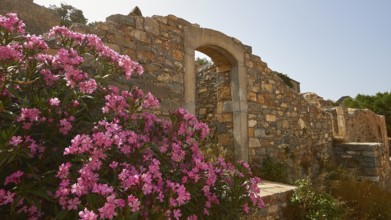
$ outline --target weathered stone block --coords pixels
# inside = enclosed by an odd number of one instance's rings
[[[171,54],[174,60],[181,61],[183,61],[184,57],[184,53],[182,51],[175,49],[173,50],[172,50]]]
[[[254,137],[258,138],[262,137],[266,137],[266,133],[265,129],[255,129],[254,132]]]
[[[256,102],[257,100],[257,94],[254,92],[250,92],[252,91],[248,92],[248,100],[251,101]]]
[[[225,101],[223,104],[223,112],[232,112],[232,102],[230,101]]]
[[[288,120],[284,120],[283,119],[282,124],[283,129],[289,129],[289,121]]]
[[[108,21],[116,23],[122,25],[135,26],[135,22],[134,17],[124,16],[126,15],[114,14],[116,15],[112,15],[106,18],[106,21]]]
[[[255,126],[257,123],[257,121],[255,120],[249,120],[248,122],[248,126],[251,128],[255,127]]]
[[[144,43],[150,43],[150,39],[148,38],[148,34],[146,32],[138,30],[134,30],[129,34],[132,36],[136,39]]]
[[[217,121],[222,122],[231,122],[233,121],[232,114],[233,113],[224,113],[222,114],[216,114],[216,117]]]
[[[261,147],[261,144],[258,138],[249,138],[249,146],[250,148],[254,148]]]
[[[140,61],[149,61],[154,60],[155,56],[156,57],[154,53],[150,51],[138,51],[137,54],[137,59]]]
[[[266,121],[269,122],[275,122],[277,119],[275,115],[266,115]]]
[[[217,99],[220,100],[230,100],[231,98],[231,88],[228,86],[219,86],[217,89]]]
[[[254,136],[254,128],[248,128],[248,132],[249,138],[253,138]]]
[[[145,31],[153,34],[158,35],[159,33],[159,26],[158,22],[154,19],[150,17],[146,17],[144,23],[144,25]]]
[[[222,145],[232,145],[232,141],[233,139],[231,134],[220,134],[222,135],[218,135],[218,143]]]
[[[158,82],[159,81],[166,82],[171,82],[172,80],[172,76],[170,74],[166,73],[161,73],[163,74],[159,74],[157,77]]]
[[[262,89],[266,90],[266,91],[271,93],[272,91],[273,93],[273,85],[269,84],[262,84]]]

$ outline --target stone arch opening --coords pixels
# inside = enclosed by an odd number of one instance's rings
[[[222,49],[207,45],[196,49],[196,51],[209,57],[211,61],[203,65],[201,65],[205,60],[196,60],[196,65],[195,73],[196,77],[195,100],[195,114],[199,120],[208,124],[210,128],[210,136],[214,142],[228,150],[226,156],[232,160],[235,151],[234,147],[233,128],[232,96],[231,89],[231,67],[235,64],[233,59],[230,61],[226,56],[227,52]]]
[[[224,117],[224,103],[226,106],[226,118],[220,118],[220,122],[227,121],[226,125],[232,127],[231,138],[230,142],[236,159],[248,161],[248,143],[247,120],[247,76],[244,65],[244,49],[231,38],[219,32],[213,30],[196,27],[187,27],[185,30],[185,73],[184,78],[185,102],[185,106],[191,113],[196,114],[197,94],[195,66],[195,51],[201,52],[209,56],[213,61],[216,67],[216,72],[222,73],[222,76],[227,76],[228,80],[222,80],[228,82],[224,87],[225,90],[223,95],[218,90],[217,95],[222,97],[220,104],[222,113],[221,117]],[[216,112],[220,109],[217,107]]]

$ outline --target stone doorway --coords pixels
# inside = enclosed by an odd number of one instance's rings
[[[187,27],[185,30],[185,70],[184,82],[185,98],[185,106],[191,113],[196,114],[197,104],[197,92],[195,66],[195,50],[199,51],[209,56],[213,61],[216,67],[217,78],[221,77],[222,81],[221,86],[216,86],[216,105],[215,117],[220,125],[228,131],[221,132],[219,140],[230,146],[234,151],[235,159],[248,161],[248,143],[247,120],[247,79],[244,66],[244,50],[236,44],[233,39],[217,31],[195,27]],[[202,109],[198,107],[198,112]]]
[[[232,102],[231,85],[230,87],[231,79],[231,65],[226,65],[222,66],[216,63],[216,55],[215,59],[209,58],[211,61],[205,63],[205,59],[203,60],[198,59],[195,66],[196,84],[195,114],[199,120],[208,124],[210,128],[210,137],[214,142],[231,152],[227,155],[230,159],[234,152],[235,152],[233,138],[233,121]],[[223,58],[217,57],[221,60]],[[201,53],[205,56],[206,54]]]

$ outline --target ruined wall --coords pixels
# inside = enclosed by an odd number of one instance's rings
[[[377,115],[377,114],[369,110],[353,109],[345,109],[346,131],[346,139],[350,142],[377,142],[382,143],[388,146],[387,135],[387,131],[384,116]]]
[[[247,114],[249,161],[256,167],[262,163],[262,159],[269,156],[287,164],[292,177],[299,177],[309,174],[315,174],[322,165],[330,159],[332,142],[332,128],[330,115],[314,105],[309,104],[302,96],[286,86],[280,77],[274,74],[260,58],[251,54],[251,49],[243,45],[245,71],[248,78],[247,89],[248,114]],[[165,17],[157,16],[149,17],[114,15],[107,18],[107,22],[100,23],[94,28],[78,25],[74,29],[85,32],[94,33],[101,37],[110,46],[121,53],[128,54],[133,59],[141,63],[145,69],[145,74],[139,79],[133,80],[129,85],[135,85],[156,95],[162,103],[161,114],[166,114],[171,110],[184,105],[183,88],[184,57],[185,53],[184,30],[185,26],[197,27],[197,26],[171,15]],[[207,95],[211,100],[199,100],[198,114],[204,121],[209,113],[217,121],[218,141],[222,144],[232,148],[233,136],[232,131],[233,110],[230,71],[222,71],[214,76],[216,83],[210,91],[204,91],[208,86],[198,86],[198,99],[204,99]],[[205,108],[201,105],[218,106],[215,112],[210,108]],[[210,83],[211,79],[204,79],[203,83]],[[208,102],[216,98],[217,104]],[[204,92],[206,96],[202,96],[200,92]],[[236,39],[235,44],[241,44]],[[215,91],[216,95],[209,95]]]
[[[350,169],[363,179],[371,181],[377,183],[382,187],[389,187],[390,181],[390,168],[389,163],[388,148],[384,147],[384,144],[380,143],[363,143],[352,142],[348,143],[336,144],[334,148],[334,152],[336,161],[344,167]]]
[[[26,23],[26,31],[30,33],[37,34],[41,34],[49,31],[51,27],[55,26],[60,24],[60,16],[56,12],[39,5],[34,4],[32,0],[0,0],[0,14],[4,15],[10,12],[17,13],[19,17]]]
[[[259,57],[252,54],[251,47],[244,45],[238,40],[213,30],[203,28],[172,15],[164,16],[143,17],[132,14],[130,15],[110,15],[105,22],[98,22],[94,27],[77,24],[72,28],[80,32],[97,34],[109,46],[120,53],[129,55],[132,59],[137,61],[145,68],[145,73],[140,77],[127,82],[120,77],[114,84],[125,89],[136,86],[153,93],[161,101],[161,107],[158,113],[164,116],[178,107],[186,107],[198,115],[201,120],[206,120],[217,132],[217,141],[234,151],[238,159],[248,160],[256,169],[262,163],[262,159],[269,156],[287,164],[292,178],[315,173],[332,158],[332,137],[341,137],[346,141],[374,141],[383,143],[386,139],[386,131],[378,125],[384,125],[384,118],[378,120],[374,114],[344,109],[333,110],[329,102],[323,102],[316,96],[309,94],[301,95],[287,86],[279,76],[275,75]],[[196,75],[194,65],[194,49],[210,56],[217,67],[209,75]],[[32,1],[23,1],[24,5],[20,6],[21,14],[29,12],[26,8]],[[34,13],[26,13],[50,22],[56,19],[38,16]],[[2,0],[0,9],[4,9],[11,0]],[[26,21],[34,21],[35,18],[24,17]],[[21,0],[12,0],[17,5],[22,2]],[[40,6],[33,6],[38,8],[34,11],[40,12]],[[387,148],[388,143],[382,145]]]
[[[334,157],[338,163],[349,168],[356,168],[359,175],[379,184],[381,187],[390,187],[391,181],[389,143],[387,135],[387,131],[385,117],[377,114],[369,110],[344,108],[340,107],[335,107],[328,110],[334,116],[334,132],[336,135],[338,142],[343,142],[334,146]]]
[[[275,158],[279,161],[285,162],[288,166],[293,177],[299,177],[304,175],[316,173],[321,166],[329,160],[332,143],[332,128],[330,115],[324,112],[316,106],[308,103],[301,95],[290,90],[278,76],[271,74],[271,70],[258,57],[248,54],[246,57],[246,65],[248,69],[248,95],[249,143],[251,159],[255,162],[259,161],[267,155]]]

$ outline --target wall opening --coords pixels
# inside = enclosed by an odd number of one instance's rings
[[[212,58],[203,53],[196,51],[195,68],[196,81],[195,102],[195,111],[196,115],[199,120],[208,124],[210,128],[210,135],[211,141],[217,144],[228,151],[224,155],[233,160],[234,150],[234,138],[233,134],[234,130],[232,104],[231,79],[231,63],[221,54],[209,48],[206,51],[204,46],[204,51],[215,56]],[[224,66],[220,65],[224,59]]]
[[[215,105],[219,104],[216,111],[222,111],[220,122],[225,120],[229,121],[232,132],[231,138],[227,138],[226,140],[232,139],[230,147],[234,150],[234,159],[239,160],[248,161],[248,121],[247,86],[247,75],[244,63],[244,48],[230,37],[216,31],[197,27],[190,26],[185,28],[185,56],[184,71],[184,107],[190,112],[196,114],[196,95],[197,97],[196,86],[197,88],[195,69],[195,52],[197,51],[205,54],[211,58],[216,68],[215,72],[224,74],[228,77],[227,81],[229,86],[225,87],[216,87],[216,97],[223,93],[231,95],[223,96],[228,98],[223,98]],[[223,113],[227,113],[225,119]],[[223,112],[225,106],[226,112]],[[223,88],[227,91],[222,91]]]

